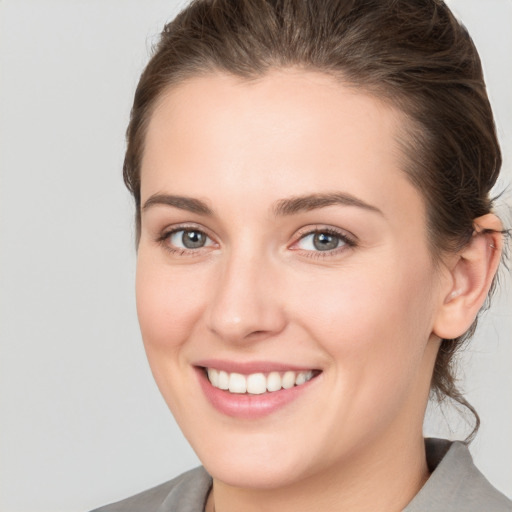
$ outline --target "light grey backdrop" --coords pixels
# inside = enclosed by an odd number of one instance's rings
[[[166,480],[198,462],[174,423],[153,382],[145,358],[137,326],[134,302],[134,256],[131,200],[123,186],[121,176],[125,129],[133,91],[150,49],[164,22],[173,16],[184,2],[155,0],[0,0],[0,316],[1,466],[0,510],[4,512],[78,512],[121,498]],[[471,449],[481,469],[498,488],[512,497],[512,371],[511,278],[464,359],[468,395],[483,417],[482,430]],[[512,0],[451,0],[451,4],[469,28],[482,54],[505,156],[506,184],[511,181],[512,145]],[[426,432],[464,438],[464,425],[453,417],[451,433],[435,413],[427,423]]]

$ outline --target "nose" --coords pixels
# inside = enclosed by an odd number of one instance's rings
[[[286,324],[286,315],[281,303],[281,296],[279,292],[279,271],[261,256],[254,255],[232,254],[230,258],[224,262],[215,282],[212,299],[206,310],[206,322],[209,330],[224,341],[232,343],[241,343],[263,339],[276,335],[284,329]]]

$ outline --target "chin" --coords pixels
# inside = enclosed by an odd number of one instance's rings
[[[209,474],[215,479],[229,486],[248,489],[256,489],[267,490],[286,487],[288,485],[301,479],[300,461],[290,464],[278,462],[275,459],[262,461],[234,460],[230,458],[222,460],[218,460],[210,464],[205,461],[205,467]]]
[[[311,470],[313,454],[300,449],[298,444],[287,443],[291,436],[275,435],[275,431],[269,435],[245,432],[243,436],[232,432],[227,438],[223,435],[215,436],[215,432],[210,432],[210,442],[204,443],[204,437],[197,443],[192,443],[198,456],[208,473],[215,479],[233,487],[260,489],[272,489],[286,486],[305,477],[305,473]]]

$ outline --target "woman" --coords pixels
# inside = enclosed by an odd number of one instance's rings
[[[489,193],[499,174],[501,158],[478,55],[469,36],[440,0],[289,0],[202,0],[194,2],[163,30],[161,41],[138,84],[129,127],[124,176],[136,202],[137,240],[137,308],[145,347],[155,380],[182,430],[204,465],[170,482],[101,510],[251,511],[362,510],[397,511],[510,510],[512,503],[487,482],[474,466],[465,444],[423,439],[422,425],[429,394],[449,397],[470,407],[456,388],[451,363],[458,346],[473,332],[478,314],[494,282],[504,243],[504,228],[493,212]]]

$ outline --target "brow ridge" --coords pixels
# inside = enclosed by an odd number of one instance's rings
[[[272,209],[275,216],[286,216],[335,205],[351,206],[360,208],[383,215],[382,211],[378,208],[363,201],[353,195],[342,192],[332,192],[328,193],[320,193],[293,197],[277,201]]]
[[[183,196],[168,194],[154,194],[147,199],[142,208],[142,212],[156,205],[163,205],[170,206],[202,215],[213,216],[213,211],[204,201],[194,198]]]
[[[335,205],[349,206],[361,208],[370,211],[383,215],[381,210],[348,193],[340,192],[331,192],[327,193],[319,193],[292,197],[279,200],[272,206],[272,212],[276,217],[287,216]],[[157,205],[163,205],[170,206],[202,215],[213,216],[214,212],[204,201],[194,198],[183,196],[168,194],[154,194],[147,199],[142,208],[143,211]]]

